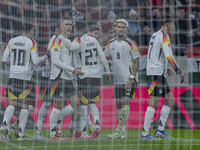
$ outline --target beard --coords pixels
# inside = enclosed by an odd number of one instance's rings
[[[119,37],[123,37],[124,35],[124,33],[118,33],[117,37],[118,36]]]

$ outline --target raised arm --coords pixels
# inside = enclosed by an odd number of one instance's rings
[[[73,42],[71,42],[71,41],[67,39],[66,39],[62,34],[58,36],[62,41],[66,47],[66,48],[72,50],[70,51],[75,51],[79,49],[80,47],[80,39],[79,38],[75,38]]]

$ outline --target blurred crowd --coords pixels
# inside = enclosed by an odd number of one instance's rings
[[[147,46],[152,33],[160,29],[162,18],[165,14],[172,14],[175,18],[175,30],[170,35],[171,40],[173,45],[180,51],[182,50],[181,47],[194,46],[200,46],[200,32],[199,28],[200,14],[200,0],[0,0],[0,31],[1,33],[0,40],[3,44],[8,42],[11,37],[14,37],[20,34],[19,27],[21,23],[28,21],[35,25],[36,29],[35,39],[38,44],[39,50],[46,49],[47,45],[57,26],[61,17],[66,16],[71,17],[74,23],[82,21],[86,26],[98,21],[101,26],[101,31],[99,41],[102,47],[105,47],[109,39],[113,38],[115,36],[114,25],[115,20],[119,18],[125,18],[128,23],[128,31],[127,36],[135,40],[139,46]],[[178,52],[177,55],[183,55],[186,53]],[[72,39],[77,35],[72,35],[69,37]]]

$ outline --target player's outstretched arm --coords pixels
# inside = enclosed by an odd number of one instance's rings
[[[68,40],[67,40],[62,34],[58,36],[62,41],[66,47],[66,48],[72,50],[70,51],[75,51],[79,49],[80,45],[76,42],[72,42]]]
[[[31,55],[31,57],[33,64],[37,66],[38,65],[42,63],[46,60],[49,58],[47,57],[49,56],[45,55],[41,57],[38,56],[37,49],[37,44],[35,40],[32,40]]]
[[[36,51],[34,52],[32,52],[31,55],[32,60],[34,64],[35,66],[36,64],[36,66],[45,62],[46,59],[47,61],[48,57],[49,56],[45,55],[41,57],[39,57]]]

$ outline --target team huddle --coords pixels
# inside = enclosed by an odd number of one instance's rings
[[[116,110],[118,125],[114,133],[108,135],[108,139],[123,139],[127,138],[125,124],[129,114],[130,100],[134,99],[138,82],[137,74],[139,67],[139,59],[140,55],[138,47],[135,41],[126,36],[127,27],[127,23],[124,18],[116,20],[114,29],[116,33],[116,37],[108,41],[105,50],[103,51],[97,39],[99,35],[100,28],[97,23],[88,26],[86,33],[83,31],[71,42],[68,37],[72,30],[72,20],[68,18],[64,17],[49,42],[46,55],[39,57],[37,53],[37,45],[36,41],[32,39],[34,35],[34,26],[27,24],[21,27],[23,35],[10,39],[4,53],[2,61],[10,67],[10,75],[6,91],[4,97],[9,101],[9,105],[5,111],[0,133],[1,138],[7,140],[12,139],[9,129],[14,128],[16,138],[19,140],[29,140],[24,133],[28,117],[30,116],[34,109],[35,98],[34,85],[32,80],[33,70],[33,66],[45,63],[45,67],[42,73],[41,82],[40,99],[43,103],[39,111],[37,125],[37,129],[34,140],[66,140],[70,137],[76,139],[96,139],[101,132],[99,115],[99,111],[95,103],[99,101],[99,93],[101,85],[102,71],[102,63],[106,71],[106,75],[109,83],[114,83],[114,96],[116,103]],[[150,40],[147,61],[147,85],[150,98],[149,105],[146,112],[143,131],[141,135],[141,140],[158,140],[161,138],[169,140],[174,140],[165,132],[164,127],[174,100],[165,76],[165,71],[169,76],[174,75],[174,71],[180,76],[182,84],[184,81],[184,76],[176,62],[172,53],[168,32],[173,28],[173,21],[168,17],[159,31],[153,34]],[[149,130],[160,96],[163,96],[166,102],[163,106],[161,111],[160,122],[155,134],[156,138],[149,135]],[[50,115],[50,136],[47,138],[42,135],[42,128],[47,112],[54,101],[54,105]],[[71,114],[71,120],[69,133],[66,137],[61,131],[61,126],[62,120]],[[21,109],[18,121],[12,124],[12,117],[19,101],[21,104]],[[113,65],[114,80],[112,80],[107,59],[112,57]],[[166,59],[175,70],[168,68]],[[89,109],[94,123],[92,123],[88,114]],[[69,100],[70,104],[66,106],[66,98]],[[90,135],[85,131],[88,126]]]

